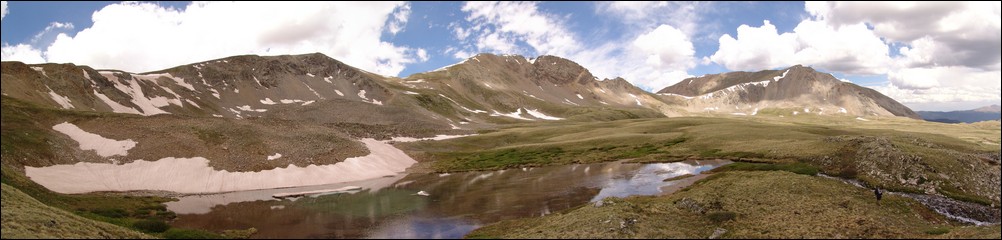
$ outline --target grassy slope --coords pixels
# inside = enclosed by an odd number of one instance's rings
[[[116,238],[150,238],[150,236],[118,226],[84,218],[59,209],[47,206],[16,189],[3,183],[2,188],[2,232],[2,238],[6,239],[17,238]]]
[[[24,166],[40,167],[81,162],[107,163],[108,160],[90,152],[79,150],[77,143],[66,136],[51,129],[54,125],[64,122],[68,122],[110,139],[130,139],[141,143],[128,151],[128,157],[118,159],[126,163],[136,159],[155,160],[167,157],[204,157],[211,160],[209,165],[216,169],[231,171],[259,171],[294,165],[304,167],[314,164],[332,164],[348,158],[367,155],[368,151],[363,144],[352,140],[341,129],[351,129],[358,132],[368,131],[363,126],[355,127],[326,126],[318,124],[303,124],[297,121],[261,118],[257,119],[237,120],[217,118],[198,118],[169,115],[145,117],[134,115],[57,110],[41,108],[31,104],[4,97],[3,102],[3,155],[12,157],[5,161],[6,165],[19,169]],[[284,157],[275,161],[265,161],[266,157],[275,153],[282,153]]]
[[[135,229],[134,223],[145,220],[168,221],[174,218],[175,214],[167,210],[164,204],[172,199],[156,197],[132,197],[108,194],[91,194],[69,195],[54,193],[32,181],[24,175],[23,165],[45,165],[58,163],[59,159],[57,147],[44,124],[40,124],[41,119],[57,116],[73,118],[99,118],[116,117],[118,114],[58,111],[40,108],[25,102],[3,97],[0,129],[3,137],[0,141],[0,168],[2,172],[0,179],[4,187],[3,230],[4,238],[69,238],[80,237],[103,238],[133,238],[140,235],[132,235],[133,231],[97,231],[92,233],[106,235],[47,235],[51,234],[81,234],[80,231],[62,231],[64,226],[70,226],[85,231],[89,229],[115,229],[107,227],[109,223],[123,229],[130,228]],[[172,229],[167,233],[156,235],[169,238],[173,237],[169,233],[182,233],[188,236],[199,236],[218,237],[218,235],[192,230]],[[59,219],[57,228],[51,227],[48,218],[56,218],[68,221],[65,225]],[[8,211],[8,205],[20,208],[26,211]],[[8,235],[7,229],[11,229],[11,233],[16,235]],[[36,203],[41,203],[44,208],[39,207]],[[45,229],[56,231],[51,233]]]
[[[132,198],[92,194],[88,195],[68,195],[56,194],[33,182],[23,174],[23,165],[40,165],[51,164],[57,155],[53,149],[53,140],[46,130],[36,122],[46,110],[34,108],[29,104],[4,97],[3,102],[2,124],[0,128],[3,132],[2,145],[0,152],[2,156],[2,179],[2,183],[8,186],[13,187],[44,204],[72,212],[85,215],[91,218],[104,218],[109,221],[125,216],[158,216],[162,218],[170,218],[174,216],[165,210],[162,203],[170,200],[163,198]],[[77,113],[82,115],[91,115],[104,116],[97,113]],[[126,222],[118,225],[127,225]]]
[[[777,171],[769,172],[733,172],[721,173],[670,196],[658,197],[635,197],[624,199],[607,199],[601,207],[589,206],[540,218],[507,221],[476,230],[467,237],[474,238],[708,238],[719,228],[727,231],[720,237],[727,238],[934,238],[938,237],[959,238],[999,238],[999,227],[964,227],[952,226],[942,217],[928,210],[913,200],[895,196],[887,196],[879,207],[874,200],[871,192],[832,180]]]
[[[958,199],[998,205],[997,182],[990,181],[999,177],[999,164],[982,156],[1000,151],[997,140],[1001,130],[962,125],[949,125],[891,118],[865,122],[845,117],[814,117],[782,118],[769,116],[748,118],[698,117],[663,119],[641,119],[586,123],[560,122],[516,125],[476,136],[446,141],[409,143],[402,146],[423,160],[436,160],[428,163],[434,171],[444,172],[512,168],[531,166],[597,162],[632,158],[639,162],[670,161],[698,158],[716,158],[769,163],[804,163],[820,169],[823,173],[859,179],[870,184],[900,191],[921,192],[933,190]]]

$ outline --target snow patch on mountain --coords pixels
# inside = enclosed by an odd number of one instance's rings
[[[468,59],[467,59],[460,62],[454,64],[448,65],[432,71],[433,72],[444,71],[451,67],[461,64],[465,63],[470,60]]]
[[[789,72],[789,70],[787,70],[780,76],[774,77],[773,81],[777,81],[777,82],[785,78]]]
[[[43,76],[48,77],[46,72],[45,71],[43,67],[31,67],[31,69],[42,74]]]
[[[526,118],[522,116],[522,109],[520,108],[515,111],[516,112],[510,113],[501,113],[495,110],[493,112],[491,115],[496,117],[498,116],[502,116],[516,119],[523,120],[533,121],[532,119]]]
[[[259,113],[267,112],[267,109],[255,109],[248,105],[243,105],[245,106],[238,106],[237,108],[242,111],[249,112],[261,112]]]
[[[563,120],[563,118],[553,117],[539,111],[535,109],[531,109],[525,108],[526,112],[530,115],[536,118],[544,120]]]
[[[113,112],[117,113],[121,113],[141,115],[139,111],[133,108],[124,106],[112,100],[105,95],[94,90],[93,94],[101,100],[112,109]]]
[[[53,125],[52,129],[68,136],[79,144],[80,149],[85,151],[94,150],[96,154],[103,157],[120,156],[127,156],[130,149],[134,148],[138,143],[130,139],[123,140],[121,141],[105,138],[99,135],[87,132],[81,129],[75,125],[70,123],[65,122],[54,126]]]
[[[696,97],[691,97],[678,94],[668,93],[667,93],[658,94],[658,95],[667,96],[679,97],[687,100],[691,100],[695,98]]]
[[[643,106],[642,102],[640,101],[639,97],[633,94],[628,94],[632,97],[633,97],[636,102],[637,105],[639,106]]]
[[[146,190],[167,191],[181,193],[212,193],[322,185],[378,178],[402,173],[416,161],[388,143],[369,139],[360,140],[369,150],[370,154],[362,157],[349,158],[342,162],[330,165],[298,167],[291,164],[287,167],[257,172],[232,172],[215,170],[209,164],[209,160],[201,157],[187,158],[165,158],[155,161],[138,160],[134,162],[120,165],[92,163],[79,163],[71,165],[59,165],[39,168],[25,167],[26,175],[34,181],[53,191],[66,194],[76,194],[103,191],[113,191],[117,192]]]
[[[48,93],[51,99],[61,106],[64,109],[73,109],[74,107],[71,102],[72,102],[68,97],[60,95],[56,93],[50,88]]]

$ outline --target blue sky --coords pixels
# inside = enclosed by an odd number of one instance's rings
[[[1000,102],[1000,56],[999,3],[991,3],[677,2],[500,2],[263,3],[115,2],[5,2],[2,23],[3,61],[64,62],[138,72],[157,70],[177,65],[242,54],[276,55],[320,52],[367,71],[402,77],[447,66],[479,52],[528,56],[555,55],[574,60],[602,78],[623,77],[642,88],[655,91],[689,77],[732,71],[753,71],[784,68],[798,64],[807,65],[863,86],[874,88],[918,110],[942,110],[969,109]]]

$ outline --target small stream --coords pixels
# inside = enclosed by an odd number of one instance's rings
[[[998,209],[978,204],[960,201],[941,196],[932,195],[892,192],[887,191],[886,193],[913,199],[940,214],[954,220],[965,223],[980,226],[996,225],[1000,224],[1000,218],[1002,218],[1002,212]],[[819,176],[840,181],[860,188],[871,189],[858,181],[828,176],[820,173]]]
[[[172,224],[176,227],[205,229],[214,231],[257,228],[254,238],[393,238],[448,239],[460,238],[475,229],[500,221],[521,218],[542,216],[580,206],[609,197],[624,197],[638,195],[658,195],[678,184],[688,184],[692,181],[666,182],[662,180],[688,174],[694,175],[731,163],[728,161],[688,161],[676,163],[654,164],[630,164],[618,162],[447,174],[405,174],[357,182],[286,189],[278,189],[183,197],[177,202],[168,203],[168,209],[177,213],[179,217]],[[332,194],[281,200],[271,198],[272,194],[342,188],[348,186],[359,186],[364,190],[346,194]],[[428,196],[417,195],[421,191],[427,192]]]

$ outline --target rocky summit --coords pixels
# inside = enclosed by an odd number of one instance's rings
[[[900,103],[876,91],[847,82],[842,82],[830,74],[819,72],[811,68],[798,65],[785,69],[754,72],[734,72],[707,75],[683,80],[679,83],[658,91],[659,95],[671,102],[677,103],[690,112],[710,112],[741,115],[755,115],[763,109],[785,109],[778,114],[790,115],[809,114],[821,115],[872,116],[895,116],[919,119],[919,115]]]

